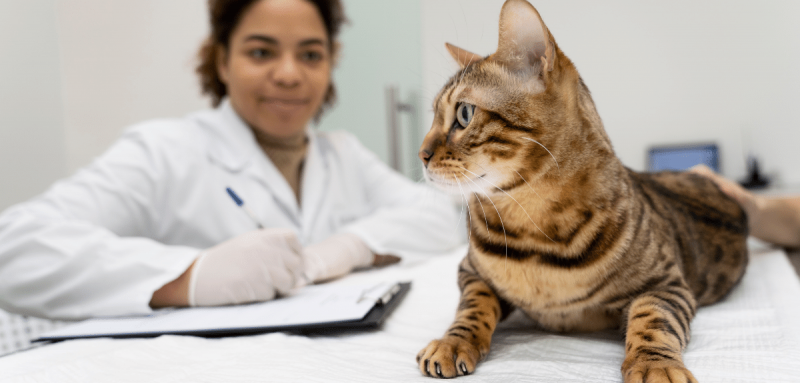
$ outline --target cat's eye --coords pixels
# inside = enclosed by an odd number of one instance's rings
[[[464,103],[459,103],[457,107],[456,114],[456,118],[461,128],[466,128],[472,120],[474,113],[475,109],[475,105]]]

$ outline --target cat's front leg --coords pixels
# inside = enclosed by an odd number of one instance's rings
[[[475,371],[476,364],[488,355],[490,347],[492,335],[502,314],[502,310],[500,301],[492,289],[474,271],[469,264],[468,258],[464,259],[459,269],[459,284],[461,291],[461,296],[455,320],[442,338],[431,342],[417,354],[417,362],[422,373],[428,376],[440,378],[452,378],[457,376],[470,374]]]
[[[696,302],[686,287],[674,287],[667,290],[646,293],[634,299],[628,312],[626,334],[626,357],[621,369],[625,383],[639,383],[682,382],[697,383],[696,379],[683,363],[681,354],[690,339],[689,325],[695,311]]]

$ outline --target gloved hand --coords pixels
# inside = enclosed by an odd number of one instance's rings
[[[376,257],[358,236],[348,233],[341,233],[332,236],[318,243],[306,247],[303,251],[303,255],[305,267],[305,275],[309,282],[321,282],[342,276],[357,268],[371,266]]]
[[[243,234],[204,251],[197,259],[192,269],[189,285],[189,306],[217,306],[269,300],[294,288],[303,285],[303,260],[301,254],[302,248],[293,231],[286,229],[263,229]]]

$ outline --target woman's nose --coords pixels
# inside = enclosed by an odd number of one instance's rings
[[[296,59],[290,55],[284,55],[278,63],[278,65],[273,75],[273,79],[280,87],[292,88],[298,86],[300,83],[302,78],[301,69]]]

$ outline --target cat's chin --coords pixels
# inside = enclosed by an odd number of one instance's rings
[[[464,187],[460,188],[456,185],[445,185],[438,183],[432,182],[434,183],[430,183],[435,186],[437,189],[454,198],[461,198],[470,194],[472,194],[463,188]]]
[[[464,195],[464,193],[468,191],[464,189],[463,185],[459,185],[458,183],[445,180],[439,178],[425,171],[424,178],[427,184],[432,186],[441,191],[449,195],[454,196]]]
[[[455,182],[448,179],[443,179],[425,172],[425,179],[429,185],[433,185],[437,189],[447,194],[452,197],[459,198],[468,198],[473,194],[487,195],[486,185],[480,185],[486,182],[483,180],[479,180],[477,184],[475,181],[467,181]]]

